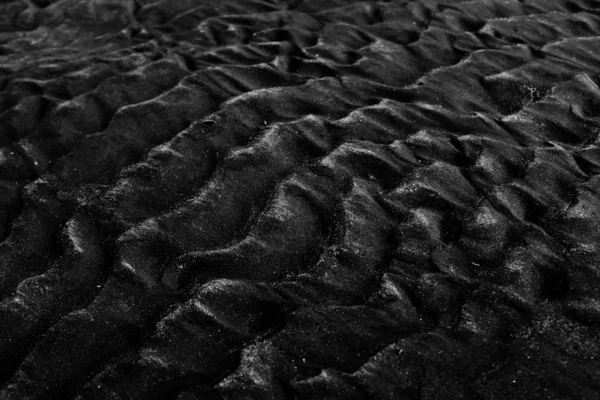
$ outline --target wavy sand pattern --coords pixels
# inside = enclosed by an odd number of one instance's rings
[[[0,5],[0,399],[420,399],[600,399],[600,0],[414,0],[371,1],[325,0],[1,0]]]

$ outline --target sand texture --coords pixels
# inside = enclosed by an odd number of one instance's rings
[[[143,400],[287,400],[600,399],[600,0],[403,0],[381,1],[309,0],[0,0],[0,400]]]

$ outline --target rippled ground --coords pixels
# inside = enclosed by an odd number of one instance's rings
[[[600,2],[591,0],[435,0],[360,2],[337,0],[88,0],[1,0],[0,11],[0,399],[523,399],[600,399],[600,74]]]

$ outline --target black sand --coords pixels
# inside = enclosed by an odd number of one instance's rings
[[[575,399],[600,399],[600,0],[418,0],[414,1],[274,0],[1,0],[0,5],[0,399]]]

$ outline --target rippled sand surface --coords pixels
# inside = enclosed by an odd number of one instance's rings
[[[0,5],[0,399],[165,399],[169,400],[300,399],[599,399],[600,387],[600,0],[417,0],[413,1],[275,0],[1,0]]]

